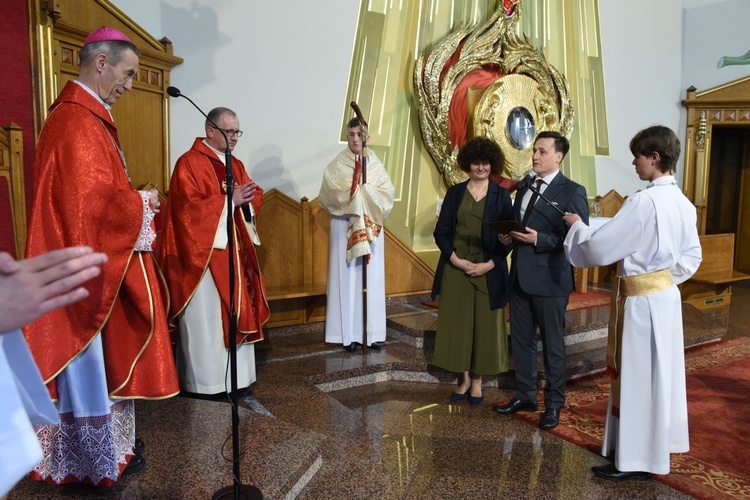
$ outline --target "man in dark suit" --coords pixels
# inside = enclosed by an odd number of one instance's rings
[[[533,176],[527,176],[517,190],[513,210],[515,219],[525,227],[525,232],[514,231],[497,236],[504,245],[513,245],[510,275],[510,291],[511,350],[514,359],[517,390],[515,397],[508,403],[495,405],[494,410],[501,414],[537,410],[537,359],[536,332],[538,327],[541,334],[547,383],[545,387],[545,410],[538,427],[548,430],[558,426],[560,410],[565,402],[564,388],[566,377],[565,347],[563,335],[566,308],[569,295],[574,289],[573,269],[565,257],[563,246],[567,228],[559,210],[577,214],[588,224],[588,204],[585,188],[565,177],[558,168],[569,148],[568,139],[556,132],[543,131],[537,136],[533,150]]]

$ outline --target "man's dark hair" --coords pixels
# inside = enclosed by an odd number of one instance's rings
[[[558,132],[554,131],[541,131],[537,136],[535,140],[535,144],[539,139],[550,138],[554,139],[554,145],[555,151],[563,154],[563,159],[570,149],[570,145],[568,139]]]
[[[358,118],[356,117],[353,118],[348,121],[347,126],[348,130],[349,129],[357,127],[361,127],[361,124]]]
[[[457,159],[458,164],[461,169],[466,172],[470,172],[472,164],[477,164],[486,162],[491,165],[491,174],[494,175],[501,173],[504,163],[504,157],[502,152],[497,143],[485,137],[477,137],[467,142],[459,151]]]

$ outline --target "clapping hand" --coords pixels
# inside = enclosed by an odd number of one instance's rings
[[[44,314],[60,307],[69,305],[84,299],[89,295],[88,290],[80,285],[101,273],[100,266],[107,262],[107,256],[102,253],[95,253],[90,247],[69,247],[18,261],[5,252],[0,253],[0,334],[14,331],[37,319]]]

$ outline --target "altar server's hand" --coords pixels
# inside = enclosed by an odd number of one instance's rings
[[[575,222],[583,220],[577,214],[566,212],[566,213],[563,217],[564,220],[567,226],[567,227],[571,227]]]

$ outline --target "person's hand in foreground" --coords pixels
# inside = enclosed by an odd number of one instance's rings
[[[89,293],[82,284],[101,273],[100,266],[107,262],[107,256],[102,253],[95,253],[90,247],[69,247],[18,261],[6,252],[0,252],[0,334],[17,330],[55,309],[75,303],[87,297]]]

